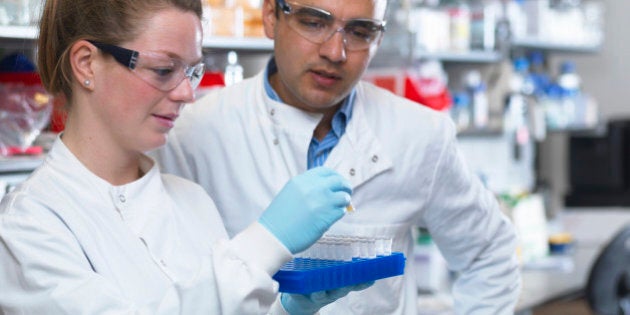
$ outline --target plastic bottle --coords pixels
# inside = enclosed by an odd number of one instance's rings
[[[507,16],[509,20],[510,25],[510,29],[512,38],[517,40],[527,37],[527,16],[523,8],[524,0],[513,0],[507,2],[506,6]]]
[[[549,85],[546,90],[544,96],[540,100],[541,105],[545,112],[545,118],[546,124],[549,129],[555,130],[562,129],[566,128],[569,124],[569,118],[565,113],[562,106],[562,89],[554,82]]]
[[[501,10],[497,11],[495,29],[495,50],[502,55],[509,55],[511,47],[512,37],[512,33],[510,27],[510,22],[509,18],[507,14],[507,10],[505,5],[501,5]]]
[[[470,97],[472,108],[472,116],[473,126],[480,129],[487,128],[489,123],[489,103],[485,84],[482,80],[480,72],[477,70],[472,70],[466,74],[464,78],[466,89],[468,92]]]
[[[487,128],[489,124],[489,103],[487,93],[487,89],[485,83],[482,82],[472,89],[473,118],[474,122],[474,126],[477,128]]]
[[[471,117],[470,100],[468,94],[465,92],[459,92],[454,94],[453,99],[453,106],[451,110],[451,116],[457,128],[458,132],[470,128],[471,122]]]
[[[569,60],[562,62],[557,80],[558,85],[564,89],[571,92],[579,92],[581,88],[581,77],[577,74],[576,69],[575,63]]]
[[[533,51],[529,54],[530,70],[530,76],[534,87],[533,92],[533,98],[531,99],[530,110],[531,131],[534,138],[538,141],[542,141],[546,138],[547,130],[545,111],[543,105],[543,100],[545,97],[545,93],[551,83],[551,79],[546,69],[545,58],[544,54],[540,51]]]
[[[506,135],[513,138],[514,144],[514,159],[518,161],[521,157],[522,147],[526,145],[530,142],[530,128],[528,122],[529,109],[533,106],[531,96],[534,90],[534,85],[529,72],[529,63],[525,57],[518,57],[513,62],[514,71],[509,83],[510,91],[506,99],[504,118],[504,131]]]
[[[533,96],[535,89],[535,83],[531,75],[530,70],[530,64],[528,60],[524,57],[517,57],[513,62],[514,75],[512,76],[510,85],[513,92],[517,92],[527,96]]]
[[[481,50],[492,51],[495,47],[495,30],[497,15],[499,14],[500,8],[496,2],[488,3],[478,0],[473,0],[470,4],[471,17],[470,26],[470,44],[472,50]]]
[[[462,1],[458,1],[458,3],[447,10],[450,18],[450,48],[454,51],[467,51],[470,49],[471,19],[470,9],[466,3]]]
[[[564,61],[560,66],[560,71],[556,80],[561,92],[561,108],[568,120],[566,128],[579,124],[580,118],[579,119],[580,113],[584,112],[584,105],[582,101],[581,88],[581,77],[577,74],[575,64],[571,61]]]
[[[545,93],[545,91],[550,83],[551,83],[551,79],[549,75],[546,70],[545,63],[545,58],[544,54],[540,51],[532,51],[528,57],[530,63],[531,75],[533,81],[534,87],[534,95],[538,97]]]
[[[448,76],[443,67],[441,62],[436,60],[425,60],[417,67],[417,73],[408,72],[405,82],[405,97],[429,107],[441,111],[448,110],[452,104],[451,96],[448,90]]]
[[[228,86],[243,80],[243,68],[238,62],[238,54],[234,51],[230,51],[228,54],[228,63],[225,69],[224,76],[225,85]]]

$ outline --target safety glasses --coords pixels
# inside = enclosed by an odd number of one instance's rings
[[[325,10],[318,8],[300,4],[296,2],[288,2],[284,0],[277,0],[278,6],[282,11],[290,28],[309,41],[316,44],[321,44],[329,40],[336,32],[340,32],[343,37],[343,41],[346,49],[355,51],[368,49],[377,43],[384,33],[386,21],[371,19],[338,19],[329,12]]]
[[[102,43],[94,41],[88,41],[92,44],[104,52],[113,56],[117,62],[131,70],[131,72],[147,83],[159,90],[166,92],[173,90],[176,87],[187,77],[193,90],[199,85],[205,71],[205,65],[201,63],[191,66],[186,64],[181,60],[173,58],[161,53],[143,52],[128,49],[114,45]]]

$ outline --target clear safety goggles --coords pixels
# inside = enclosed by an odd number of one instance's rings
[[[159,90],[166,92],[173,90],[176,87],[187,77],[193,90],[198,86],[205,72],[205,65],[201,63],[191,66],[179,59],[173,58],[161,53],[143,52],[128,49],[114,45],[92,41],[88,41],[102,51],[113,56],[117,62],[131,70],[131,72],[147,83]]]
[[[355,51],[368,49],[378,42],[385,30],[386,21],[371,19],[339,19],[326,10],[283,0],[277,0],[277,4],[282,11],[290,28],[309,41],[316,44],[321,44],[329,40],[336,32],[340,32],[343,37],[343,41],[346,49]]]

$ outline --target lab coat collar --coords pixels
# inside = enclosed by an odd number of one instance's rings
[[[82,186],[95,192],[100,196],[109,200],[118,211],[123,218],[129,222],[133,221],[132,219],[142,215],[135,211],[144,211],[153,208],[155,201],[154,196],[164,194],[163,186],[157,165],[152,159],[146,156],[142,156],[141,161],[141,170],[146,173],[139,179],[127,184],[121,185],[113,185],[96,175],[81,163],[62,141],[60,134],[54,143],[47,159],[47,162],[51,168],[78,183],[82,183]],[[134,230],[139,227],[131,226]],[[129,208],[129,212],[125,211]]]
[[[354,189],[379,174],[392,168],[393,164],[392,160],[389,154],[384,148],[380,141],[376,136],[372,128],[368,124],[366,113],[366,106],[376,106],[379,104],[374,104],[374,100],[367,100],[360,82],[356,88],[357,92],[352,114],[353,118],[349,122],[346,128],[346,132],[337,145],[332,151],[325,164],[325,165],[335,169],[348,178]]]
[[[360,82],[356,88],[357,92],[354,105],[352,109],[352,118],[347,125],[345,133],[332,151],[324,165],[333,168],[349,179],[353,187],[357,187],[377,175],[393,167],[392,160],[368,124],[364,106],[375,106],[374,100],[367,100]],[[267,94],[264,88],[264,76],[266,71],[262,70],[258,75],[255,94],[262,97],[262,106],[258,106],[259,114],[269,117],[275,127],[291,133],[293,137],[301,137],[299,152],[304,152],[304,161],[306,161],[306,152],[315,128],[323,116],[322,114],[313,114],[283,103],[272,100]]]
[[[260,82],[256,86],[256,95],[262,96],[263,102],[260,102],[263,104],[262,108],[258,107],[261,112],[259,114],[267,116],[276,127],[285,128],[293,132],[297,132],[301,135],[306,135],[309,137],[306,146],[310,141],[310,137],[312,137],[313,131],[319,122],[323,118],[323,114],[307,112],[295,107],[273,99],[268,96],[264,88],[264,82],[266,71],[264,70],[258,74],[256,79]]]

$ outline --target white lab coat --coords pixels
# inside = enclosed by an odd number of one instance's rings
[[[352,115],[345,133],[324,164],[338,171],[349,179],[353,187],[352,200],[357,212],[346,216],[332,227],[331,233],[369,235],[393,237],[393,250],[404,252],[408,258],[404,276],[381,280],[367,290],[356,292],[322,309],[322,314],[417,314],[417,289],[410,258],[413,245],[412,226],[427,227],[451,268],[461,274],[453,289],[457,314],[512,314],[520,291],[520,276],[515,254],[516,235],[511,223],[501,212],[495,198],[466,167],[457,149],[454,126],[446,115],[436,112],[363,82],[356,87],[357,93]],[[213,91],[185,109],[176,126],[169,135],[169,144],[154,154],[164,170],[192,179],[204,187],[215,201],[230,234],[237,233],[254,221],[291,177],[306,170],[307,151],[313,132],[321,117],[272,100],[266,95],[263,85],[263,73],[228,88]]]
[[[271,277],[280,266],[291,258],[290,252],[261,225],[254,224],[230,241],[213,202],[198,185],[171,175],[161,175],[152,159],[144,157],[141,168],[147,173],[138,180],[122,186],[113,186],[95,175],[82,165],[58,138],[43,165],[24,183],[3,199],[0,205],[0,314],[265,314],[276,299],[278,285]]]

